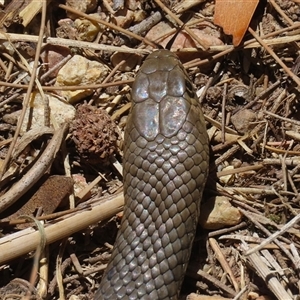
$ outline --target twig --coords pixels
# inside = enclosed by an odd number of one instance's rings
[[[68,130],[68,126],[64,125],[63,127],[56,130],[51,140],[47,146],[43,153],[39,158],[34,165],[10,190],[0,197],[0,212],[3,211],[14,203],[32,187],[45,173],[51,165],[56,154],[59,149],[62,142]]]
[[[183,65],[187,68],[190,68],[206,64],[212,61],[222,57],[236,50],[240,50],[242,46],[244,48],[242,49],[248,48],[257,47],[256,43],[254,43],[255,40],[256,39],[252,39],[248,41],[246,41],[244,45],[236,48],[232,46],[212,46],[211,45],[210,50],[218,52],[218,51],[222,51],[221,52],[210,57],[205,59],[196,59]],[[296,23],[292,26],[285,28],[279,30],[266,35],[261,37],[265,39],[274,36],[284,33],[288,32],[289,30],[293,30],[298,28],[299,26],[300,28],[300,22],[299,22],[297,23]],[[281,39],[289,39],[291,43],[291,41],[290,37],[281,37]],[[282,40],[281,43],[286,43],[288,42]],[[300,36],[295,39],[298,40]],[[266,44],[269,41],[265,41]],[[278,40],[277,42],[274,44],[278,44]],[[294,36],[293,39],[294,41]]]
[[[240,299],[240,298],[246,291],[246,290],[250,287],[246,286],[241,290],[240,291],[232,300],[236,300]]]
[[[236,292],[237,292],[240,290],[236,279],[231,269],[222,252],[217,242],[214,238],[209,238],[208,242],[213,250],[217,260],[218,260],[223,269],[229,276]]]
[[[242,222],[237,225],[231,227],[218,230],[213,231],[208,234],[208,237],[213,237],[219,235],[220,235],[237,230],[243,228],[247,226],[247,223],[246,222]]]
[[[127,84],[131,84],[134,80],[132,79],[128,79],[130,80],[125,80],[119,81],[103,84],[99,84],[83,85],[85,86],[80,85],[66,86],[42,86],[43,91],[54,91],[63,90],[67,91],[67,90],[71,91],[73,90],[90,89],[106,88],[107,87],[122,85]],[[0,86],[4,86],[11,87],[15,88],[28,89],[29,86],[24,84],[25,85],[19,84],[11,83],[0,81]]]
[[[300,126],[300,121],[299,121],[292,119],[284,117],[281,116],[268,111],[264,111],[264,113],[269,115],[275,118],[277,118],[284,121],[288,122],[292,124],[294,124],[298,126]]]
[[[97,204],[85,210],[78,212],[67,218],[52,225],[45,227],[46,244],[50,244],[56,241],[60,240],[88,227],[90,225],[98,223],[99,221],[107,219],[121,211],[124,203],[123,193],[120,193],[116,195],[99,199]],[[32,229],[26,229],[19,232],[11,234],[0,239],[0,266],[6,262],[35,250],[40,242],[40,233],[36,230],[32,231]]]
[[[272,292],[276,295],[277,299],[292,300],[292,298],[285,290],[280,283],[276,277],[277,274],[276,274],[269,269],[265,264],[263,260],[261,259],[257,253],[251,253],[247,258],[260,277],[263,279]],[[249,248],[245,242],[241,245],[242,249],[243,249],[249,252]]]
[[[147,54],[151,51],[144,49],[135,49],[124,46],[120,47],[116,46],[102,44],[98,44],[90,42],[74,40],[69,39],[50,37],[48,37],[43,40],[42,46],[49,45],[49,44],[54,45],[58,45],[66,47],[72,47],[81,49],[98,50],[114,52],[129,53],[137,53],[143,55]],[[0,40],[21,41],[36,43],[38,42],[38,36],[22,34],[8,33],[4,33],[6,34],[0,32]]]
[[[63,278],[61,268],[62,264],[63,256],[67,241],[66,237],[60,244],[59,251],[59,252],[56,259],[56,276],[59,293],[59,299],[64,300],[65,300],[65,295],[63,285]]]
[[[220,74],[221,72],[219,70],[221,66],[221,63],[219,62],[218,61],[215,65],[212,73],[207,81],[206,85],[204,86],[205,87],[200,89],[201,93],[200,95],[197,93],[199,100],[198,100],[200,104],[202,103],[206,95],[207,91],[212,85],[213,83]]]
[[[75,279],[78,279],[84,277],[88,277],[88,275],[95,273],[99,273],[103,271],[107,268],[107,264],[101,264],[101,265],[94,268],[88,269],[90,270],[83,271],[83,273],[81,274],[77,274],[67,277],[64,280],[63,278],[63,283],[67,283],[71,282]]]
[[[274,0],[269,0],[269,4],[270,2],[271,4],[275,9],[284,19],[289,25],[293,25],[294,23],[282,10],[279,6]]]
[[[300,86],[300,78],[289,69],[283,62],[275,53],[263,40],[263,39],[258,36],[254,31],[254,30],[249,27],[248,30],[254,37],[266,50],[277,62],[291,78],[293,80],[294,80],[297,85]]]
[[[263,164],[259,164],[255,165],[249,166],[237,168],[235,169],[231,169],[223,171],[217,172],[217,177],[219,177],[234,174],[247,172],[261,169],[263,166]]]
[[[200,276],[211,282],[213,284],[221,289],[225,292],[231,297],[234,297],[236,294],[236,292],[232,289],[224,284],[220,281],[215,278],[207,273],[201,270],[198,270],[197,273]]]
[[[31,95],[33,88],[34,83],[36,80],[37,69],[38,67],[42,44],[45,24],[46,17],[46,13],[42,13],[41,21],[38,40],[36,50],[32,71],[28,70],[31,76],[30,79],[28,89],[23,102],[23,108],[20,117],[19,116],[17,127],[14,136],[7,153],[4,162],[3,162],[0,174],[0,182],[2,178],[2,177],[8,166],[12,154],[17,141],[17,139],[20,133],[22,124],[24,120],[28,105],[31,98]],[[47,5],[43,5],[44,8]]]
[[[245,253],[246,256],[251,254],[255,252],[260,250],[268,244],[275,240],[276,239],[292,227],[298,223],[300,219],[300,215],[298,215],[296,216],[286,224],[279,230],[276,232],[272,234],[267,238],[259,245],[253,248]]]
[[[107,22],[96,17],[91,16],[79,11],[72,8],[72,7],[61,4],[58,5],[58,6],[63,9],[70,12],[94,22],[101,24],[107,27],[122,33],[138,40],[145,43],[147,45],[149,45],[155,48],[157,48],[157,46],[151,41],[136,34],[132,33],[132,32],[125,29],[112,23]]]
[[[231,148],[224,153],[217,159],[215,161],[215,166],[218,166],[219,165],[230,157],[240,149],[240,146],[238,145],[233,145]]]
[[[184,26],[184,24],[176,15],[172,13],[172,11],[165,6],[160,0],[154,0],[158,6],[168,14],[172,19],[176,21],[176,23],[180,26]],[[189,35],[204,49],[202,50],[207,50],[208,48],[208,46],[204,44],[204,42],[200,40],[198,36],[190,29],[188,27],[184,27],[185,31],[188,32]]]

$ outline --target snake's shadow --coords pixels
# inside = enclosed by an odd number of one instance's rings
[[[181,291],[181,295],[180,299],[186,299],[185,296],[195,291],[195,285],[200,290],[205,290],[208,288],[209,282],[205,281],[201,276],[197,274],[199,270],[204,270],[206,265],[210,265],[213,264],[212,259],[213,259],[212,254],[208,245],[208,234],[213,230],[208,230],[202,227],[200,223],[207,219],[209,213],[213,210],[215,202],[214,196],[218,195],[216,186],[218,181],[217,175],[217,168],[215,164],[215,159],[213,155],[211,147],[210,148],[210,162],[208,179],[207,180],[204,191],[200,211],[200,217],[196,235],[193,246],[191,256],[188,267],[182,287]],[[204,211],[203,207],[206,206]]]

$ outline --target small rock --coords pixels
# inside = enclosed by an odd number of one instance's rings
[[[67,6],[69,6],[74,9],[84,13],[90,13],[94,11],[96,9],[98,2],[97,0],[80,0],[82,1],[74,0],[67,0],[66,3]],[[73,19],[75,19],[79,16],[68,11],[67,12],[67,16]]]
[[[134,14],[134,22],[137,24],[144,20],[144,18],[145,20],[147,16],[145,11],[140,9],[140,10],[135,11]]]
[[[74,40],[76,39],[76,35],[77,33],[76,29],[74,25],[74,21],[69,18],[65,18],[67,19],[62,19],[58,21],[59,28],[58,26],[56,29],[56,36],[60,38],[64,38]]]
[[[220,105],[222,97],[222,94],[223,92],[221,88],[217,86],[213,86],[209,88],[208,87],[206,94],[206,101],[211,104],[216,105]]]
[[[220,177],[219,179],[221,183],[227,185],[231,185],[234,181],[234,174],[230,174],[221,176]],[[233,170],[234,168],[234,166],[230,165],[225,167],[221,170],[224,171],[229,170]]]
[[[231,226],[237,225],[241,220],[242,216],[238,209],[232,206],[230,202],[227,197],[221,196],[217,196],[210,199],[201,205],[201,210],[199,222],[202,227],[206,229],[214,230],[226,227]]]
[[[231,117],[231,121],[235,128],[239,133],[244,134],[249,132],[254,128],[255,124],[253,124],[257,119],[257,117],[255,113],[251,110],[247,109],[244,109],[239,111]]]
[[[28,107],[26,112],[24,121],[21,128],[21,133],[25,133],[29,129],[35,128],[39,128],[45,125],[45,121],[44,110],[45,112],[44,102],[40,94],[34,94],[30,102],[30,106]],[[62,126],[63,123],[69,122],[75,118],[76,109],[73,106],[62,101],[52,95],[46,94],[49,100],[50,112],[50,125],[55,125]],[[55,124],[52,123],[53,120],[55,120]]]
[[[43,49],[41,55],[42,62],[46,65],[47,71],[53,68],[67,56],[71,54],[71,50],[67,47],[56,45],[47,44]],[[52,72],[49,76],[49,78],[54,78],[56,77],[58,73],[58,69]]]
[[[128,28],[132,23],[134,19],[134,14],[131,10],[125,9],[121,9],[123,10],[119,10],[113,17],[112,15],[112,20],[116,25],[121,27],[124,28]]]
[[[91,42],[95,39],[97,35],[100,30],[100,26],[97,25],[88,20],[84,19],[77,19],[74,21],[74,25],[77,31],[77,37],[79,40]]]
[[[67,91],[59,91],[59,94],[66,99],[69,103],[73,103],[77,102],[93,93],[93,90],[84,88],[87,85],[99,83],[104,80],[108,73],[108,67],[98,62],[89,60],[83,57],[78,55],[74,55],[60,70],[58,73],[57,78],[55,85],[60,86],[83,85],[83,90]]]
[[[73,174],[72,177],[74,181],[74,188],[73,186],[75,196],[81,198],[81,193],[88,187],[88,183],[86,182],[86,178],[83,176],[79,174]],[[90,190],[88,191],[87,192],[85,196],[84,194],[85,199],[90,198],[92,194]]]

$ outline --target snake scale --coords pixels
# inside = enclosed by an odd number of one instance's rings
[[[204,118],[190,80],[178,58],[168,50],[157,50],[148,56],[138,73],[132,88],[132,106],[125,132],[123,171],[125,204],[123,216],[110,261],[95,296],[95,300],[112,299],[174,300],[178,297],[189,259],[197,225],[200,209],[200,203],[207,176],[209,160],[209,148]]]

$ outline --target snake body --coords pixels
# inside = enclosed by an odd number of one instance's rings
[[[125,205],[123,216],[110,261],[94,299],[129,299],[172,300],[177,299],[189,259],[197,225],[201,198],[207,175],[209,155],[208,139],[203,115],[197,101],[191,82],[177,57],[168,50],[158,50],[149,55],[140,69],[132,88],[132,106],[125,132],[124,158],[123,167]]]

